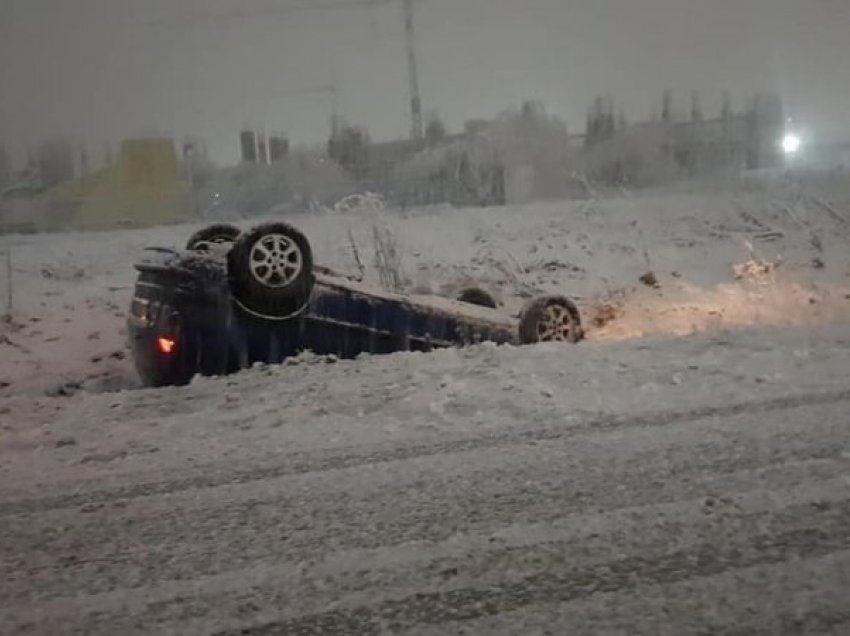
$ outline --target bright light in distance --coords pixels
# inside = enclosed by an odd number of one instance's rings
[[[797,134],[789,133],[785,135],[782,141],[782,148],[785,154],[790,155],[796,154],[799,150],[802,144],[801,139]]]

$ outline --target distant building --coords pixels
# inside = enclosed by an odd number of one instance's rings
[[[269,138],[268,143],[269,159],[270,163],[276,163],[282,160],[289,154],[290,147],[289,140],[284,136],[279,134],[277,135],[273,135]]]
[[[775,95],[758,95],[746,112],[736,114],[732,111],[730,97],[725,93],[720,117],[705,120],[698,92],[691,95],[690,119],[676,119],[671,92],[663,94],[661,119],[624,126],[614,126],[611,107],[602,107],[602,100],[597,100],[590,112],[585,139],[585,154],[591,176],[604,181],[639,181],[651,171],[658,177],[670,178],[679,175],[694,175],[709,172],[751,170],[773,168],[783,165],[780,143],[784,133],[785,121],[781,100]]]
[[[370,166],[384,165],[389,171],[389,193],[402,204],[430,204],[447,202],[456,205],[500,205],[523,202],[535,199],[568,196],[570,187],[571,159],[570,140],[565,124],[557,118],[550,116],[540,102],[526,101],[520,108],[506,111],[493,120],[469,120],[463,134],[446,136],[438,142],[416,147],[407,142],[381,146],[388,160],[376,162],[376,148],[370,147]],[[393,166],[389,160],[394,157],[401,158]]]
[[[267,149],[267,145],[265,137],[262,133],[257,133],[257,159],[258,163],[265,165],[269,163]]]
[[[243,130],[240,134],[241,160],[247,163],[257,163],[257,146],[256,133],[251,130]]]

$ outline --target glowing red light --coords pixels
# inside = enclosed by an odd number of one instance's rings
[[[157,347],[159,351],[165,354],[169,354],[173,352],[176,346],[176,342],[172,339],[164,337],[159,337],[157,340]]]

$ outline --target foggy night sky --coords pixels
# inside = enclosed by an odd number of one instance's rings
[[[293,13],[279,16],[220,21],[188,18],[237,11],[325,3],[329,0],[0,0],[0,141],[20,159],[30,143],[58,133],[87,146],[96,164],[107,142],[138,134],[199,135],[205,139],[215,160],[232,163],[238,156],[238,128],[247,124],[285,132],[296,143],[323,143],[328,135],[331,95],[302,91],[337,83],[339,113],[350,122],[365,125],[376,140],[408,135],[409,112],[401,1],[384,6]],[[778,91],[794,118],[817,134],[850,138],[850,0],[420,0],[416,5],[417,44],[424,111],[437,110],[451,130],[458,130],[467,118],[493,115],[530,97],[544,101],[549,112],[564,117],[573,132],[582,132],[587,107],[598,93],[611,93],[633,120],[647,118],[658,106],[663,89],[672,88],[678,110],[689,110],[691,89],[701,90],[705,116],[716,115],[723,90],[730,90],[736,111],[760,88]]]

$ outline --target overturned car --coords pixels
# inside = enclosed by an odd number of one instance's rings
[[[136,368],[146,386],[185,385],[195,374],[216,375],[231,373],[258,362],[275,363],[306,350],[348,358],[364,353],[388,353],[402,350],[421,351],[488,341],[499,343],[526,344],[546,341],[577,342],[584,336],[576,304],[564,296],[544,296],[530,300],[518,317],[506,314],[483,290],[467,289],[456,300],[435,296],[393,294],[315,264],[309,242],[302,232],[286,223],[267,223],[245,232],[228,225],[211,225],[192,236],[183,251],[149,247],[136,267],[138,275],[127,324]]]

